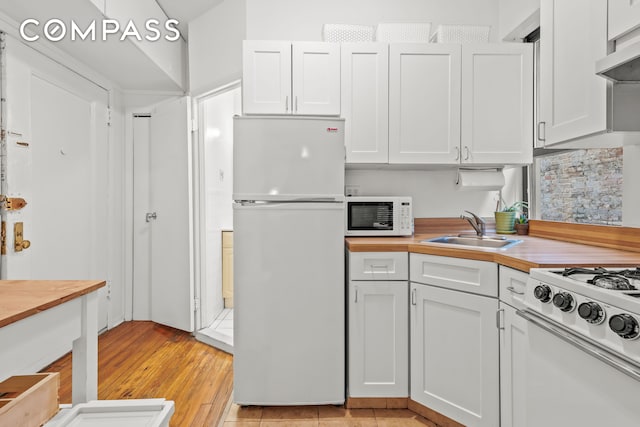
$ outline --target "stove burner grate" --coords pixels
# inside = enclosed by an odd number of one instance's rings
[[[636,287],[631,284],[627,278],[623,276],[616,272],[617,273],[608,273],[596,274],[592,279],[588,279],[586,282],[595,286],[607,289],[618,290],[636,290]]]
[[[609,272],[606,269],[601,267],[589,268],[574,267],[572,268],[566,268],[562,271],[556,272],[564,276],[570,276],[576,274],[604,274]]]

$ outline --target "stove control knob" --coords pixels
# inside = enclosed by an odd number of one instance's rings
[[[574,302],[573,298],[569,293],[565,292],[557,292],[553,297],[553,304],[561,310],[565,312],[571,311],[574,307]]]
[[[542,302],[549,302],[551,299],[551,290],[549,286],[542,284],[535,287],[533,293],[534,291],[534,297]]]
[[[592,302],[583,302],[578,307],[578,312],[580,317],[590,323],[596,324],[601,322],[604,318],[604,312],[602,308],[598,303]]]
[[[613,331],[623,338],[627,339],[631,339],[636,338],[640,334],[638,322],[635,318],[628,314],[619,314],[611,317],[609,321],[609,325],[612,331]]]

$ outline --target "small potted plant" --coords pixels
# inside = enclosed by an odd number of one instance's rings
[[[518,218],[517,218],[514,226],[515,228],[516,234],[521,235],[527,235],[529,226],[528,221],[527,215],[525,213],[521,213]]]
[[[528,208],[528,203],[524,201],[519,201],[507,206],[502,198],[500,198],[495,214],[494,213],[496,224],[496,232],[500,234],[515,234],[515,230],[516,214],[524,209]]]

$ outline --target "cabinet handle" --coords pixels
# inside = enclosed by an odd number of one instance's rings
[[[354,302],[357,303],[358,301],[358,290],[356,287],[355,292],[355,298]]]
[[[285,112],[289,113],[289,96],[287,95],[285,99]]]
[[[538,133],[537,137],[539,141],[544,142],[546,141],[546,122],[542,121],[538,123]]]
[[[526,292],[521,292],[516,290],[513,286],[509,286],[509,287],[505,288],[512,293],[519,295],[524,295],[525,293]]]
[[[455,147],[456,153],[455,161],[459,161],[460,159],[460,148],[457,146]]]
[[[295,96],[295,107],[294,112],[297,113],[298,111],[298,98],[299,97]]]
[[[411,292],[411,304],[413,305],[417,305],[416,296],[416,290],[414,287]]]
[[[468,146],[465,146],[464,149],[465,151],[465,155],[464,160],[469,160],[470,152]]]
[[[504,313],[504,309],[498,309],[496,313],[496,323],[497,329],[502,330],[504,329],[504,323],[502,320],[502,314]]]

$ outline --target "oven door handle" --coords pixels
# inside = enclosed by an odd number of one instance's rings
[[[588,354],[604,362],[610,366],[629,376],[635,380],[640,382],[640,366],[629,358],[612,352],[596,342],[587,338],[583,338],[578,336],[570,330],[558,323],[545,318],[530,310],[525,309],[523,310],[517,310],[516,314],[539,327]]]

